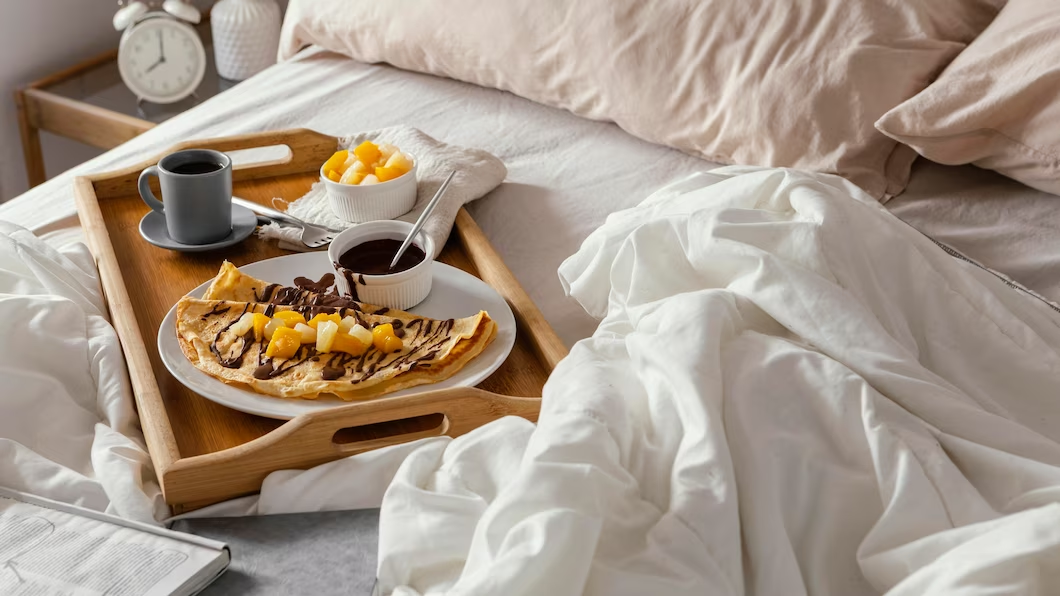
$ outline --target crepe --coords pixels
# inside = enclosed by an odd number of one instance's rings
[[[327,279],[287,288],[246,276],[227,261],[203,300],[184,297],[177,306],[177,336],[183,352],[197,368],[227,383],[248,387],[257,392],[278,397],[314,399],[323,394],[333,394],[345,400],[366,399],[418,385],[437,382],[453,376],[490,344],[496,333],[496,325],[485,311],[462,319],[435,320],[405,312],[367,305],[323,291]],[[253,331],[240,337],[227,330],[245,313],[262,313],[270,316],[283,311],[298,311],[308,318],[320,313],[355,317],[361,325],[370,329],[379,324],[390,323],[404,335],[402,349],[386,355],[372,346],[359,358],[340,352],[317,354],[313,344],[304,344],[290,360],[265,358],[267,340],[255,341]]]

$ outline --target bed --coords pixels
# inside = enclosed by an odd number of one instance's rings
[[[508,180],[468,209],[573,353],[546,387],[546,409],[539,427],[508,418],[455,441],[435,438],[268,479],[260,496],[224,504],[202,515],[287,512],[382,506],[380,580],[386,593],[704,593],[927,593],[972,583],[982,589],[1045,590],[1057,573],[1047,561],[1057,548],[1055,496],[1060,459],[1051,394],[1059,382],[1060,315],[1048,301],[1060,300],[1056,195],[973,165],[947,166],[919,159],[902,193],[870,193],[839,178],[786,169],[733,168],[631,135],[614,123],[594,121],[496,89],[377,64],[312,47],[124,145],[1,206],[0,217],[30,229],[58,247],[79,238],[70,185],[72,175],[126,165],[184,139],[304,126],[337,136],[404,123],[450,143],[486,149],[506,162]],[[114,503],[125,488],[104,488],[91,504],[133,517],[161,518],[156,488],[145,475],[144,499]],[[687,272],[694,285],[657,273],[670,267]],[[667,378],[675,363],[702,376]],[[701,331],[684,334],[680,312]],[[79,493],[43,484],[71,501]],[[755,396],[788,395],[783,406]],[[128,412],[115,416],[129,435]]]

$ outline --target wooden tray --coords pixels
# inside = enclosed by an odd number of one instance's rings
[[[290,253],[255,236],[235,247],[208,253],[190,254],[170,252],[150,245],[139,237],[138,224],[148,208],[139,197],[135,182],[141,170],[157,162],[161,155],[129,169],[75,179],[77,207],[89,246],[97,262],[111,318],[123,346],[141,424],[165,498],[177,513],[258,491],[266,475],[280,469],[307,468],[356,453],[429,436],[457,436],[505,415],[518,415],[536,421],[543,383],[567,350],[467,212],[462,209],[439,260],[476,275],[494,287],[510,303],[518,323],[517,343],[507,361],[477,388],[453,388],[403,397],[379,398],[304,415],[286,422],[246,414],[211,402],[178,383],[163,366],[156,348],[157,329],[168,310],[184,294],[215,275],[224,258],[241,265]],[[235,195],[265,204],[275,196],[291,200],[304,195],[318,178],[319,167],[339,146],[334,137],[302,129],[182,143],[162,155],[184,148],[197,147],[228,151],[282,145],[289,148],[287,158],[236,167],[233,173]]]

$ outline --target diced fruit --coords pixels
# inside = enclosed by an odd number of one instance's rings
[[[371,331],[359,324],[355,324],[348,333],[362,342],[367,345],[371,345],[373,342],[373,336]]]
[[[334,170],[327,170],[327,177],[331,180],[338,183],[341,179],[341,175]]]
[[[331,171],[341,171],[342,166],[344,165],[348,158],[349,154],[349,150],[341,150],[334,153],[325,163],[323,167],[323,170],[326,174]]]
[[[392,324],[377,325],[372,331],[374,346],[380,351],[384,353],[390,353],[401,350],[404,344],[401,339],[396,337]]]
[[[342,352],[355,356],[359,356],[363,355],[370,345],[362,342],[356,338],[344,333],[336,333],[330,350]]]
[[[340,331],[346,333],[350,333],[351,329],[358,325],[356,317],[351,316],[347,316],[340,321],[339,326]]]
[[[406,172],[398,168],[377,167],[375,170],[375,175],[380,182],[385,182],[401,176]]]
[[[317,330],[314,328],[302,323],[298,323],[293,329],[301,334],[301,343],[306,344],[316,344]]]
[[[331,321],[337,324],[341,322],[341,317],[336,313],[325,314],[324,312],[316,315],[310,320],[306,324],[311,327],[319,330],[319,324],[326,321]]]
[[[385,167],[390,168],[399,168],[403,173],[412,170],[413,164],[410,158],[402,152],[398,151],[393,154],[385,163]]]
[[[285,326],[293,328],[300,323],[305,324],[306,320],[302,314],[296,311],[281,311],[274,314],[274,319],[279,319],[284,322]]]
[[[264,336],[266,325],[270,322],[270,318],[261,313],[253,313],[253,327],[256,341],[261,341]]]
[[[237,322],[230,327],[229,331],[237,336],[242,336],[253,330],[253,313],[244,313]]]
[[[358,159],[367,166],[373,165],[380,159],[380,152],[378,146],[370,141],[365,141],[359,145],[353,150]]]
[[[317,328],[316,347],[317,353],[327,353],[331,351],[335,339],[339,331],[339,325],[332,321],[327,320],[319,322]],[[316,316],[313,320],[316,321]]]
[[[373,174],[368,174],[370,175],[365,176],[363,180],[359,183],[362,185],[368,185],[377,184],[381,181]]]
[[[378,145],[380,153],[380,159],[384,164],[398,149],[394,145],[387,143],[382,143]]]
[[[349,168],[340,179],[339,182],[343,184],[358,185],[363,179],[365,174],[354,171],[354,168]],[[359,160],[357,163],[360,164]]]
[[[282,319],[277,318],[273,318],[266,324],[263,330],[264,336],[267,340],[271,340],[274,336],[276,330],[287,327]]]
[[[300,347],[302,334],[296,330],[285,327],[281,327],[276,329],[266,350],[266,358],[290,359],[295,355]]]

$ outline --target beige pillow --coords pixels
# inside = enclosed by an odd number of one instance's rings
[[[1060,194],[1060,0],[1010,0],[990,26],[953,61],[937,80],[923,91],[884,115],[876,124],[878,129],[934,161],[946,164],[972,163],[983,168],[992,169],[1032,187],[1054,194]]]
[[[287,58],[306,45],[315,44],[365,62],[382,62],[504,90],[593,119],[613,121],[636,136],[683,150],[715,162],[803,168],[843,175],[877,197],[894,194],[905,187],[915,153],[876,131],[872,124],[884,113],[923,89],[993,18],[1002,0],[583,0],[291,0],[286,17],[280,55]]]

